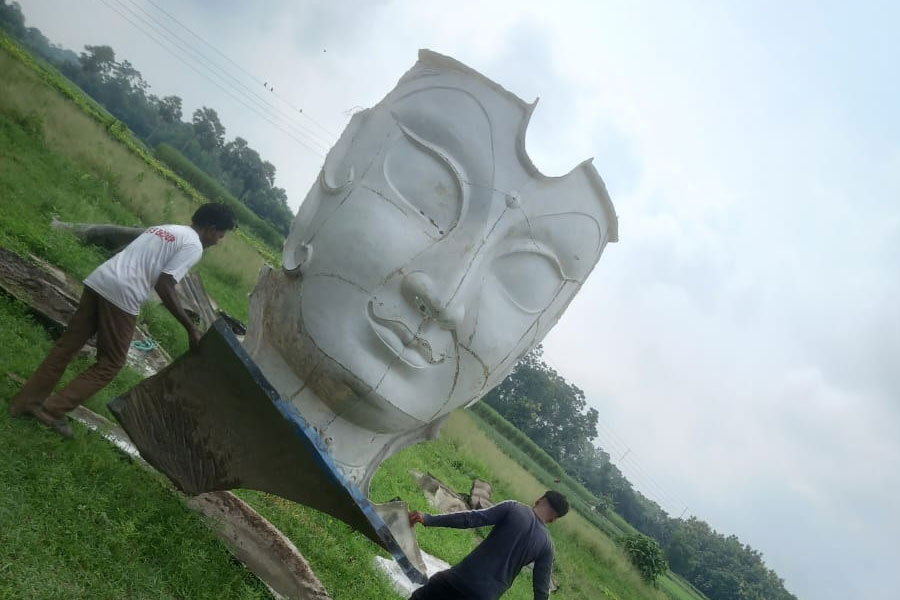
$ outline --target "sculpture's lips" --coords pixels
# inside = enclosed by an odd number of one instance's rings
[[[368,304],[368,314],[373,330],[382,342],[402,361],[412,367],[421,369],[431,365],[441,364],[446,359],[445,355],[434,356],[434,352],[428,340],[417,335],[406,324],[399,320],[381,317],[374,311],[374,302],[370,300]]]

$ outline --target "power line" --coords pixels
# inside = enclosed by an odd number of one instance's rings
[[[239,70],[257,83],[265,85],[266,82],[261,80],[234,61],[179,20],[173,15],[161,7],[151,0],[145,0],[151,5],[161,12],[174,22]],[[336,139],[338,136],[310,116],[301,108],[297,107],[273,91],[273,94],[293,111],[296,111],[327,135],[331,139]]]
[[[623,473],[623,477],[643,496],[653,501],[662,506],[671,507],[677,506],[663,489],[659,487],[648,479],[646,473],[636,467],[633,462],[629,462],[613,461]]]
[[[311,143],[321,146],[321,151],[327,151],[331,144],[331,140],[323,138],[317,133],[293,120],[294,116],[270,104],[268,100],[249,87],[238,78],[175,33],[153,15],[149,13],[135,0],[129,0],[144,16],[139,15],[133,10],[123,4],[121,0],[115,0],[121,6],[163,38],[172,43],[185,52],[188,58],[197,62],[200,67],[206,69],[234,91],[263,110],[268,111],[273,110],[280,114],[273,114],[269,115],[282,122],[300,136],[309,139]]]
[[[670,506],[685,505],[676,495],[672,493],[644,468],[635,454],[631,452],[631,447],[623,440],[610,428],[604,424],[599,424],[608,440],[611,437],[619,440],[619,443],[627,448],[626,452],[620,459],[618,463],[624,467],[628,466],[632,472],[632,477],[641,484],[643,488],[651,494],[656,496],[658,502],[661,500]]]
[[[146,35],[160,43],[156,36],[177,47],[182,52],[178,55],[181,62],[192,61],[194,70],[202,69],[206,78],[214,81],[221,90],[223,85],[228,87],[232,97],[237,94],[244,100],[253,104],[270,118],[279,121],[279,126],[290,128],[293,134],[298,135],[316,148],[317,152],[325,152],[330,145],[330,141],[321,139],[310,130],[294,122],[291,115],[279,115],[272,112],[273,108],[268,101],[211,59],[185,41],[132,0],[131,4],[135,5],[143,14],[139,14],[120,0],[114,0],[121,7],[142,23],[146,29],[130,21]],[[172,49],[163,44],[168,52]],[[147,29],[152,30],[156,35],[151,34]]]
[[[687,504],[679,495],[674,493],[659,481],[643,467],[636,454],[632,450],[629,444],[622,439],[612,428],[604,423],[598,422],[598,435],[601,439],[602,446],[613,450],[620,458],[617,462],[631,472],[631,479],[638,483],[652,500],[655,495],[657,503],[664,503],[671,507],[683,506],[682,516],[687,509]]]
[[[252,112],[267,122],[287,136],[303,146],[308,150],[320,157],[324,157],[324,154],[318,149],[311,146],[309,142],[299,138],[284,129],[277,123],[254,107],[248,104],[207,74],[188,62],[180,55],[136,23],[130,18],[105,0],[98,0],[105,5],[172,55],[178,60],[191,69],[208,80],[227,95]]]

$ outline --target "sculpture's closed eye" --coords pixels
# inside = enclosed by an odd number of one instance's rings
[[[418,139],[408,131],[404,130],[404,136],[394,141],[387,151],[384,163],[384,176],[398,196],[406,203],[419,218],[423,218],[430,224],[429,231],[436,237],[444,236],[455,226],[459,219],[462,205],[462,194],[458,177],[449,164],[437,151]],[[409,177],[409,173],[415,173],[416,177]]]
[[[550,256],[544,253],[531,250],[517,250],[498,257],[492,265],[492,273],[502,285],[503,290],[513,303],[525,312],[536,313],[545,309],[556,296],[564,281],[557,262]]]

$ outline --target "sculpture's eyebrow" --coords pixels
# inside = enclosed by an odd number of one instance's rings
[[[440,87],[419,90],[398,100],[390,110],[390,114],[401,129],[413,135],[454,165],[456,173],[460,175],[461,182],[486,186],[493,185],[495,162],[492,120],[479,100],[467,91],[451,87]]]
[[[427,152],[443,162],[451,171],[460,186],[465,182],[463,175],[464,169],[458,162],[448,149],[442,148],[436,144],[425,139],[403,123],[397,114],[392,113],[402,133],[416,145],[427,151]]]

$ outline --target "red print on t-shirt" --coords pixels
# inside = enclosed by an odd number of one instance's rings
[[[163,229],[156,227],[151,227],[146,231],[155,235],[168,242],[173,242],[176,240],[175,236],[171,233]]]

